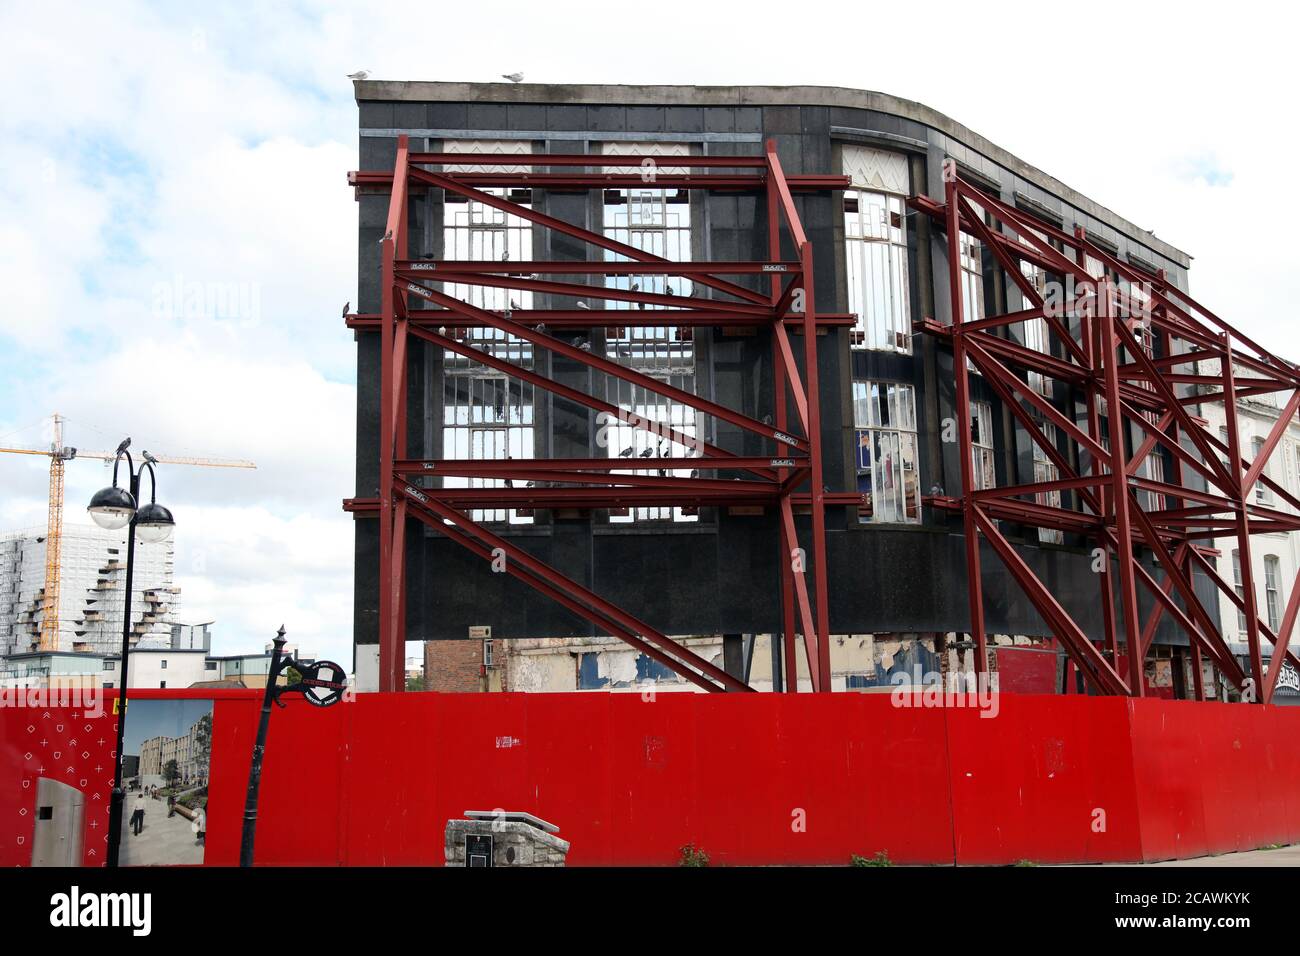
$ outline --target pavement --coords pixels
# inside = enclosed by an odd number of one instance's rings
[[[1154,864],[1142,864],[1146,866],[1300,866],[1300,844],[1291,844],[1290,847],[1279,847],[1275,849],[1250,849],[1241,853],[1224,853],[1220,856],[1200,856],[1192,860],[1168,860]]]
[[[1262,849],[1182,860],[1175,860],[1135,865],[1162,867],[1300,867],[1300,845],[1288,845],[1269,850]]]
[[[129,793],[123,807],[120,864],[124,866],[199,864],[203,862],[204,847],[196,845],[196,836],[191,828],[191,821],[178,813],[168,819],[166,802],[147,798],[143,802],[145,809],[144,825],[140,835],[133,835],[129,824],[130,818],[139,802],[136,793]]]

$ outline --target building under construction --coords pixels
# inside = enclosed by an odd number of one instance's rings
[[[1188,295],[1189,256],[934,110],[884,94],[832,88],[558,86],[359,81],[359,289],[356,310],[343,310],[358,342],[356,534],[356,670],[362,688],[402,689],[406,640],[449,641],[485,634],[567,660],[574,687],[619,687],[665,676],[709,691],[858,689],[895,682],[898,673],[1000,672],[1003,689],[1268,699],[1277,680],[1300,594],[1292,586],[1280,622],[1262,620],[1247,559],[1241,591],[1214,572],[1217,541],[1294,530],[1300,500],[1262,470],[1297,406],[1300,374]],[[1244,456],[1232,420],[1222,435],[1206,430],[1203,406],[1216,403],[1234,420],[1237,397],[1279,394],[1280,426]],[[1219,634],[1220,600],[1239,604],[1249,653],[1244,669]],[[617,667],[599,658],[613,642],[623,651]]]
[[[122,647],[127,530],[110,531],[89,525],[62,526],[59,562],[60,580],[55,634],[47,637],[46,618],[50,608],[46,598],[48,530],[12,532],[0,537],[0,659],[31,652],[117,654]],[[174,582],[174,543],[168,541],[137,550],[133,580],[131,641],[134,645],[147,638],[170,639],[181,589]]]

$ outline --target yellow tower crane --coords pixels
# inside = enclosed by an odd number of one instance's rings
[[[53,417],[53,439],[49,448],[0,447],[0,453],[5,453],[46,456],[50,458],[49,494],[47,521],[45,581],[42,600],[42,621],[39,648],[42,652],[58,650],[60,585],[65,463],[76,458],[84,458],[111,461],[117,457],[114,452],[84,451],[63,444],[63,427],[65,419],[56,412]],[[242,460],[153,455],[153,460],[159,463],[199,466],[252,469],[257,467],[252,461]]]

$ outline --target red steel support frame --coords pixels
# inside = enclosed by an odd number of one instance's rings
[[[920,323],[922,330],[953,344],[958,422],[971,421],[968,359],[1059,472],[1060,480],[974,489],[971,429],[960,424],[961,497],[934,497],[931,504],[961,512],[965,530],[971,628],[982,668],[986,641],[979,540],[987,541],[1080,671],[1100,694],[1143,695],[1145,660],[1164,614],[1189,637],[1196,699],[1205,699],[1200,662],[1206,658],[1251,701],[1271,702],[1283,664],[1300,665],[1289,645],[1300,607],[1299,576],[1276,634],[1258,615],[1250,548],[1251,535],[1300,529],[1300,502],[1264,474],[1267,462],[1300,407],[1300,367],[1269,353],[1167,281],[1166,275],[1143,272],[1089,241],[1081,228],[1068,235],[981,191],[945,164],[945,203],[914,196],[909,205],[943,225],[947,234],[953,324]],[[1090,637],[1058,602],[996,523],[998,519],[1080,535],[1096,557],[1104,635]],[[1028,309],[965,322],[959,233],[979,239],[1023,292]],[[1236,400],[1276,392],[1290,393],[1257,458],[1245,460],[1239,446]],[[1193,571],[1202,573],[1246,617],[1249,667],[1243,672],[1220,632],[1217,608],[1204,608],[1194,589]],[[1218,575],[1205,553],[1217,538],[1230,539],[1241,554],[1243,599]],[[1048,324],[1051,354],[1028,349],[1005,336],[1007,329],[1040,318]],[[1060,296],[1046,299],[1019,271],[1024,260],[1062,278]],[[1174,466],[1171,478],[1160,482],[1140,476],[1141,465],[1158,447],[1169,451]],[[1190,408],[1222,402],[1228,435],[1225,445]],[[1029,385],[1030,371],[1069,388],[1070,407],[1064,409]],[[1050,421],[1073,448],[1068,456],[1043,436],[1038,423]],[[1037,496],[1053,491],[1077,495],[1079,508],[1043,504]],[[1265,507],[1252,494],[1262,483],[1290,510]],[[1154,599],[1146,621],[1139,620],[1138,587]],[[1142,558],[1153,556],[1164,579],[1153,578]],[[1274,644],[1271,662],[1263,665],[1261,638]],[[1205,480],[1205,492],[1184,482],[1193,474]],[[1088,259],[1101,263],[1103,276],[1089,275]],[[1120,289],[1116,279],[1144,291],[1142,297]],[[989,225],[972,204],[978,204],[997,225]]]
[[[403,691],[406,604],[405,557],[408,518],[443,535],[591,622],[600,633],[618,637],[707,691],[749,691],[750,687],[521,549],[470,515],[478,508],[613,508],[629,506],[764,506],[778,514],[783,639],[787,691],[797,690],[797,636],[802,635],[813,690],[830,691],[830,653],[825,511],[818,390],[817,332],[852,324],[853,316],[816,313],[813,290],[813,250],[800,222],[792,192],[845,188],[846,176],[786,176],[770,141],[763,156],[673,156],[672,167],[704,173],[656,173],[657,187],[709,191],[757,190],[766,196],[769,225],[767,262],[672,262],[483,190],[487,188],[591,190],[644,185],[644,170],[664,157],[539,154],[510,155],[509,163],[526,172],[448,172],[445,167],[500,166],[501,157],[412,152],[407,136],[400,136],[393,171],[351,173],[350,182],[359,190],[389,192],[387,230],[381,244],[381,298],[379,315],[345,315],[349,327],[380,334],[379,609],[380,690]],[[636,475],[626,461],[599,458],[475,460],[411,459],[407,452],[407,345],[411,336],[466,357],[639,428],[656,428],[607,402],[473,346],[454,330],[491,327],[695,409],[705,419],[720,419],[772,442],[772,455],[746,458],[671,430],[661,436],[694,452],[654,460],[659,465],[689,466],[699,477]],[[772,335],[775,424],[759,421],[551,335],[548,329],[678,325],[752,329]],[[411,195],[438,189],[495,207],[618,256],[618,261],[481,262],[411,259],[407,223]],[[484,310],[443,292],[446,285],[474,285],[660,306],[652,310]],[[631,291],[556,279],[647,274],[687,276],[710,297]],[[506,487],[442,488],[428,485],[440,475],[506,479]],[[769,275],[771,288],[762,293],[725,277]],[[801,547],[795,511],[807,512],[811,547]],[[800,372],[790,340],[791,331],[804,335],[804,368]],[[745,473],[744,480],[725,480],[711,474],[723,470]],[[364,502],[350,499],[344,506],[358,512],[371,510]],[[781,256],[783,235],[795,253],[788,261]],[[604,167],[630,167],[641,173],[611,174]],[[535,173],[534,167],[562,168],[562,173]]]

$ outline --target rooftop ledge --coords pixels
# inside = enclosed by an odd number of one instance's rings
[[[943,133],[1074,207],[1107,224],[1187,269],[1193,257],[1003,149],[979,134],[924,104],[880,92],[828,86],[730,86],[493,83],[380,80],[354,80],[355,101],[408,102],[481,102],[496,103],[682,106],[817,106],[867,109],[910,119]]]

